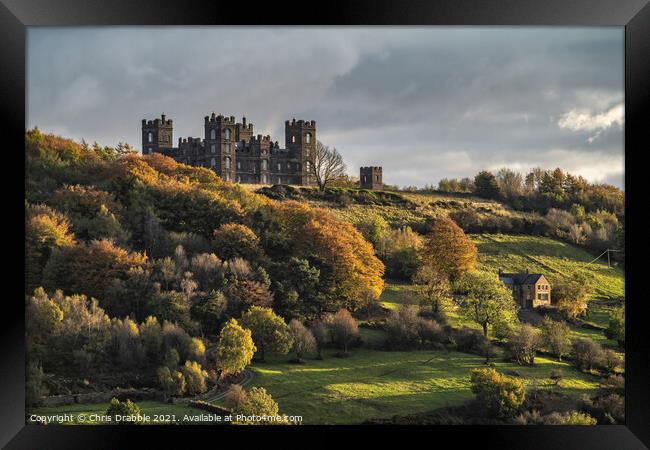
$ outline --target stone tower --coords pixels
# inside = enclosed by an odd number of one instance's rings
[[[171,119],[166,119],[166,115],[162,114],[160,119],[150,120],[142,119],[142,152],[144,155],[153,153],[154,152],[169,153],[172,149],[173,137],[173,124]]]
[[[222,178],[228,181],[232,181],[236,180],[236,125],[234,116],[226,117],[222,115],[215,116],[213,112],[211,116],[205,116],[204,120],[205,132],[205,143],[206,155],[210,167]]]
[[[360,188],[363,189],[379,190],[383,188],[382,173],[382,167],[372,166],[374,167],[360,167],[360,175],[359,179],[360,183]]]
[[[295,160],[298,165],[295,170],[294,180],[294,184],[304,185],[308,185],[312,184],[312,177],[310,174],[310,168],[308,160],[315,150],[316,142],[316,124],[315,120],[308,121],[300,120],[296,121],[295,118],[291,121],[285,121],[285,144],[290,158]]]

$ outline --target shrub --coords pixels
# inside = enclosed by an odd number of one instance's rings
[[[597,419],[600,424],[623,424],[625,421],[625,396],[612,393],[599,397],[591,398],[583,397],[581,403],[581,409]]]
[[[531,411],[526,411],[515,418],[514,423],[521,425],[596,425],[597,420],[586,413],[573,410],[565,413],[553,412],[546,415],[542,415],[536,410]]]
[[[610,314],[609,325],[605,333],[608,338],[616,340],[618,342],[619,346],[624,347],[625,343],[625,310],[624,306],[622,306],[612,310]]]
[[[121,424],[126,423],[131,424],[139,422],[126,421],[122,419],[126,416],[136,416],[140,414],[140,408],[128,398],[125,402],[121,402],[116,398],[112,398],[109,406],[105,413],[105,415],[112,418],[112,423],[117,423]]]
[[[408,349],[416,345],[420,337],[420,319],[418,315],[418,307],[411,305],[402,305],[396,309],[392,310],[386,320],[386,330],[388,334],[388,347]]]
[[[482,349],[485,344],[486,339],[480,331],[466,327],[463,327],[452,332],[452,338],[458,351],[476,354],[482,354]]]
[[[479,368],[470,370],[471,391],[476,394],[476,398],[481,405],[490,413],[500,417],[509,417],[516,413],[523,403],[525,399],[525,387],[522,381],[501,374],[495,370],[490,368]]]
[[[590,371],[595,368],[601,367],[603,365],[605,358],[605,353],[599,344],[589,339],[579,339],[573,340],[571,354],[574,360],[574,363],[578,369],[585,371]]]

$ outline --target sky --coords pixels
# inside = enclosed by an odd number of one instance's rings
[[[174,142],[180,137],[203,137],[203,117],[213,112],[254,122],[255,131],[284,143],[284,121],[293,118],[317,121],[317,139],[341,152],[351,175],[358,176],[359,166],[383,166],[384,183],[402,186],[436,185],[441,178],[472,177],[481,169],[496,171],[504,166],[522,172],[534,167],[563,169],[592,181],[624,186],[624,29],[620,27],[567,28],[549,27],[390,27],[130,27],[28,28],[27,126],[73,138],[112,146],[124,141],[141,150],[141,119],[154,119],[164,113],[174,121]]]

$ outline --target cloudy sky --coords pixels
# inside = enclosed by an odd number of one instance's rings
[[[140,120],[155,118],[163,112],[174,121],[174,137],[203,136],[203,117],[213,112],[248,118],[257,131],[284,142],[284,119],[298,118],[317,120],[317,138],[342,152],[350,174],[357,175],[360,165],[383,165],[385,182],[402,186],[436,184],[440,178],[472,176],[480,170],[507,167],[523,171],[536,166],[562,168],[595,181],[623,186],[624,28],[488,27],[119,27],[85,28],[30,28],[28,34],[28,126],[110,146],[124,140],[141,149]]]

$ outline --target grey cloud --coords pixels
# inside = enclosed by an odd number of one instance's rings
[[[67,29],[48,28],[30,29],[28,39],[28,125],[110,145],[126,140],[139,148],[139,120],[164,112],[175,121],[175,137],[202,134],[202,117],[212,112],[247,116],[259,133],[269,133],[282,142],[284,120],[293,117],[317,120],[320,139],[341,151],[353,175],[361,164],[383,165],[386,182],[401,185],[435,184],[442,177],[471,176],[478,170],[502,164],[525,168],[535,161],[548,166],[566,165],[596,181],[621,180],[623,172],[623,128],[611,126],[589,142],[593,132],[562,129],[557,120],[572,110],[604,111],[623,101],[623,28],[573,28],[341,27],[275,28],[245,27],[134,27]]]

